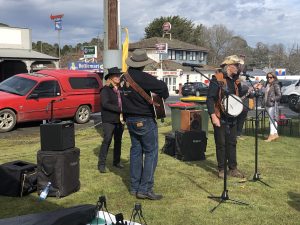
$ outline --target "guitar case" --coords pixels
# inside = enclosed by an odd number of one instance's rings
[[[74,207],[68,208],[59,209],[54,211],[26,215],[3,219],[0,219],[0,225],[85,225],[91,222],[95,218],[96,214],[96,205],[85,204],[87,205],[79,205]]]

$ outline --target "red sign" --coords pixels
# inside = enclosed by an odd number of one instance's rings
[[[166,43],[157,43],[159,44],[155,44],[157,54],[158,53],[168,53],[168,44]]]
[[[163,31],[166,32],[170,31],[171,29],[171,23],[169,22],[165,22],[162,27]]]

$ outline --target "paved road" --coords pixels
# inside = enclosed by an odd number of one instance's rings
[[[18,125],[17,124],[17,128],[10,132],[4,133],[0,133],[0,139],[10,137],[14,137],[30,135],[39,134],[39,126],[42,122],[32,122],[30,123],[25,123]],[[99,113],[92,115],[91,120],[89,123],[83,124],[75,124],[75,129],[78,130],[93,126],[101,121],[101,117]],[[176,96],[170,96],[166,101],[166,110],[167,116],[171,116],[171,111],[169,107],[168,106],[169,103],[173,103],[178,101],[182,97]],[[298,117],[296,116],[300,114],[295,113],[289,109],[287,105],[281,105],[280,109],[281,113],[285,114],[288,117]],[[247,116],[255,116],[255,111],[250,111]]]

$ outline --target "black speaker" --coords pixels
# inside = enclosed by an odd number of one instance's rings
[[[0,195],[15,197],[21,197],[32,192],[36,190],[37,186],[37,176],[36,172],[37,166],[38,165],[18,160],[0,165]]]
[[[41,151],[61,151],[67,149],[76,147],[75,146],[75,138],[74,123],[69,121],[63,121],[65,122],[53,123],[51,123],[41,124],[40,127]]]
[[[75,147],[62,151],[38,151],[37,156],[37,187],[38,193],[44,189],[48,182],[52,182],[48,196],[64,197],[70,194],[79,190],[80,188],[79,173],[80,175],[80,164],[79,160],[80,154],[80,149]]]
[[[206,132],[204,131],[184,131],[180,130],[175,132],[175,143],[176,141],[175,150],[175,157],[180,160],[186,161],[190,161],[205,160],[205,154],[207,143]]]
[[[165,143],[162,149],[162,152],[171,156],[175,156],[175,133],[170,133],[165,136]]]

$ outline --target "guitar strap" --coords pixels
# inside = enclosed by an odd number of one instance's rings
[[[157,106],[159,106],[161,105],[154,101],[153,101],[151,97],[134,81],[128,72],[127,70],[127,72],[123,74],[126,80],[134,90],[142,96],[149,104]]]

